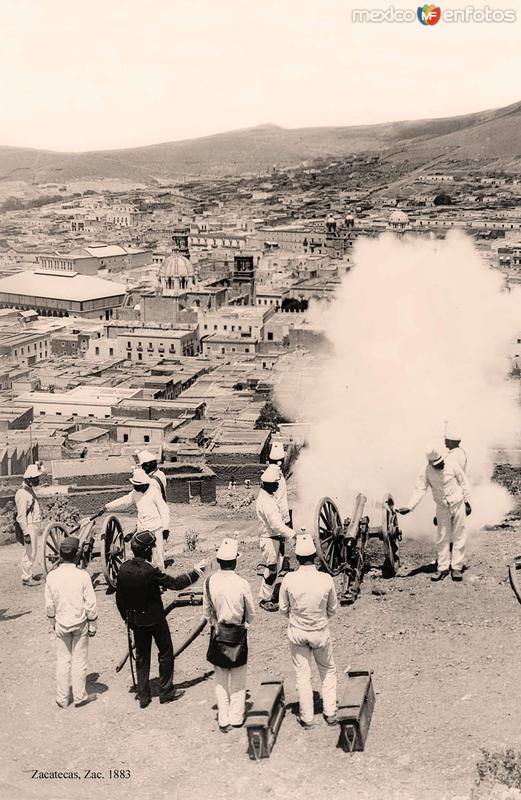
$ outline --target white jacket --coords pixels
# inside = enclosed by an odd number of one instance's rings
[[[444,457],[445,461],[454,462],[458,464],[464,472],[466,472],[467,464],[467,456],[465,452],[460,446],[447,451]]]
[[[160,482],[164,490],[166,496],[167,481],[166,476],[164,472],[158,468],[150,476],[152,482],[151,486],[157,486],[162,497],[161,489],[158,484],[158,480]]]
[[[165,530],[169,528],[169,510],[167,504],[161,499],[159,487],[154,488],[152,484],[144,493],[133,491],[106,504],[106,510],[115,512],[127,510],[135,506],[137,511],[138,531],[142,531],[146,530],[150,531]]]
[[[278,487],[276,491],[273,495],[277,503],[284,523],[289,523],[290,519],[287,490],[287,484],[283,475],[281,475]]]
[[[295,535],[293,530],[286,525],[283,520],[280,509],[274,495],[271,495],[261,487],[256,503],[256,511],[260,526],[260,538],[266,537],[270,538],[279,537],[283,537],[289,539]]]
[[[434,501],[438,505],[449,507],[456,505],[463,500],[470,503],[470,489],[465,474],[459,465],[453,459],[445,462],[443,470],[437,470],[429,464],[423,469],[419,476],[411,497],[407,505],[410,510],[414,509],[424,497],[429,487],[431,488]]]

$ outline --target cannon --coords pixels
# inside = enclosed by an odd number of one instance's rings
[[[371,527],[369,517],[363,515],[367,498],[360,493],[356,498],[354,510],[351,518],[342,519],[337,507],[331,498],[325,497],[319,501],[316,512],[315,525],[317,552],[324,570],[334,577],[342,575],[342,582],[339,598],[341,605],[349,605],[354,603],[359,593],[365,565],[368,539],[378,539],[383,542],[384,558],[382,566],[383,577],[393,577],[399,565],[399,542],[402,537],[398,524],[397,514],[393,498],[389,494],[384,498],[381,506],[382,510],[381,525]]]
[[[43,570],[45,575],[58,565],[60,560],[59,553],[61,543],[65,537],[75,535],[79,537],[79,546],[75,565],[85,569],[95,555],[94,548],[96,535],[95,528],[95,520],[105,512],[101,511],[90,517],[82,518],[76,527],[69,529],[61,523],[53,520],[48,523],[43,532]],[[108,585],[114,589],[116,585],[119,568],[126,559],[125,544],[125,537],[120,519],[113,515],[108,515],[102,526],[99,552],[102,564],[102,570]]]

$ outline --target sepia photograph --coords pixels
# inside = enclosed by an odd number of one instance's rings
[[[0,50],[0,623],[1,644],[0,800],[521,800],[520,653],[521,629],[521,88],[521,1],[513,0],[414,2],[394,0],[0,0],[2,43]]]

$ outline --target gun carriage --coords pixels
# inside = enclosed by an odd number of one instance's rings
[[[77,535],[79,539],[79,546],[75,564],[84,569],[97,554],[95,550],[96,535],[95,520],[105,512],[101,511],[90,517],[82,518],[76,527],[69,529],[61,523],[51,519],[43,531],[43,554],[44,574],[47,575],[59,562],[59,555],[60,545],[64,538],[68,536]],[[126,559],[125,542],[125,535],[120,520],[115,515],[108,515],[102,525],[99,546],[103,574],[109,586],[115,589],[119,568]]]
[[[383,543],[384,557],[382,571],[383,577],[393,577],[399,565],[399,542],[402,537],[399,527],[393,498],[389,494],[384,498],[381,507],[381,524],[371,527],[369,517],[363,515],[367,499],[364,495],[359,494],[356,499],[353,513],[351,518],[342,519],[335,503],[330,497],[324,497],[319,501],[316,512],[315,525],[317,550],[324,570],[334,577],[342,575],[342,582],[339,597],[341,605],[348,605],[354,603],[360,591],[360,587],[366,563],[366,550],[369,539],[378,539]]]

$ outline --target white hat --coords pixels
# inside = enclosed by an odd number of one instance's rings
[[[139,467],[134,469],[131,478],[129,479],[131,483],[135,485],[139,485],[150,484],[150,478],[142,468]]]
[[[445,431],[445,440],[455,441],[460,442],[462,437],[457,427],[453,427],[451,424],[447,424]]]
[[[158,460],[157,456],[146,450],[142,450],[144,451],[137,452],[137,458],[140,465],[150,462]]]
[[[270,464],[266,469],[261,476],[261,481],[268,483],[274,483],[279,481],[281,477],[281,472],[279,467],[274,464]]]
[[[316,549],[315,544],[311,535],[309,534],[301,534],[296,536],[295,554],[298,556],[310,556],[316,554]]]
[[[239,557],[238,547],[238,543],[236,539],[229,538],[225,538],[222,542],[217,551],[217,559],[224,561],[233,561]]]
[[[44,471],[42,467],[38,464],[30,464],[26,469],[23,475],[24,479],[30,478],[34,478],[38,477],[42,475]]]
[[[428,461],[431,465],[435,466],[441,462],[445,458],[440,448],[436,447],[432,447],[427,451],[426,456]]]
[[[269,458],[273,460],[283,460],[285,456],[283,443],[279,440],[272,441]]]

